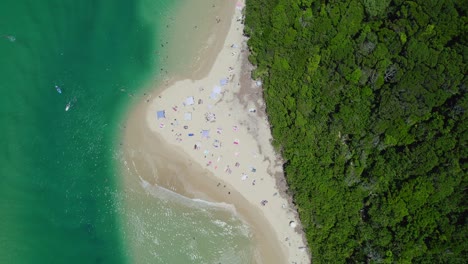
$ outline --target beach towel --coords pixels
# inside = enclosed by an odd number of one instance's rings
[[[157,119],[161,119],[165,118],[165,111],[163,110],[159,111],[157,111]]]
[[[237,1],[236,6],[236,7],[238,10],[242,10],[244,8],[245,4],[243,2],[239,1]]]
[[[220,94],[221,92],[221,87],[219,86],[215,86],[213,89],[213,93]]]
[[[220,80],[220,85],[223,86],[227,85],[228,83],[228,82],[227,78],[224,78]]]
[[[209,138],[209,130],[202,130],[202,138]]]
[[[193,105],[194,103],[194,97],[187,97],[186,100],[185,104],[188,105]]]
[[[215,86],[212,91],[210,95],[210,98],[214,100],[216,100],[221,93],[221,87],[219,86]]]

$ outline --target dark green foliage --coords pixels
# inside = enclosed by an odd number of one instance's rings
[[[467,243],[466,202],[468,146],[467,47],[467,1],[427,0],[356,0],[336,1],[300,0],[247,0],[245,35],[250,36],[251,62],[258,66],[252,75],[263,80],[265,97],[275,145],[286,160],[285,172],[302,220],[315,263],[465,263],[467,257]]]

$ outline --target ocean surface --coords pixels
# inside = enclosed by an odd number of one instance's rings
[[[146,82],[157,80],[156,71],[164,66],[162,42],[165,36],[160,33],[184,2],[194,0],[79,0],[1,0],[0,8],[0,263],[248,263],[252,255],[249,233],[245,226],[228,207],[185,198],[169,191],[143,185],[144,192],[124,193],[119,184],[121,154],[119,148],[120,133],[126,112],[142,93]],[[138,205],[132,208],[123,208],[129,200]],[[218,2],[214,0],[199,0],[206,3]]]

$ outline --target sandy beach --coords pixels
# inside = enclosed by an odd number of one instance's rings
[[[247,38],[243,36],[242,11],[244,1],[226,3],[222,19],[216,16],[213,21],[214,26],[218,28],[206,42],[190,73],[159,83],[152,94],[148,94],[135,108],[130,115],[126,125],[124,140],[127,169],[135,172],[151,184],[158,185],[189,197],[232,204],[240,216],[250,226],[257,246],[256,263],[311,263],[310,258],[296,211],[285,191],[285,183],[282,167],[281,157],[275,152],[271,144],[271,135],[265,112],[261,83],[250,79],[251,67],[247,60],[248,53]],[[132,180],[127,177],[126,181],[141,181],[135,176]],[[173,175],[168,177],[161,175]]]

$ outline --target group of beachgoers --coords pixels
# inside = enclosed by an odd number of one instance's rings
[[[299,254],[296,245],[303,247],[301,237],[295,234],[296,220],[288,203],[279,193],[272,173],[276,173],[276,164],[271,161],[273,157],[268,147],[258,146],[264,142],[252,136],[252,131],[256,131],[257,124],[249,121],[257,122],[258,114],[263,115],[257,108],[242,103],[237,104],[237,97],[244,98],[240,89],[240,76],[239,66],[246,49],[247,37],[227,40],[223,49],[219,55],[222,59],[215,62],[209,75],[205,79],[185,80],[176,83],[166,92],[161,93],[157,103],[151,105],[151,112],[147,117],[156,122],[150,122],[152,129],[161,133],[168,141],[181,146],[197,163],[214,173],[220,180],[216,183],[218,188],[225,188],[226,194],[230,195],[231,188],[236,189],[261,210],[271,219],[278,236],[284,238],[282,243],[290,248],[289,263],[295,263],[300,259],[300,263],[308,263],[307,255]],[[242,15],[239,11],[239,16],[232,27],[238,26],[242,32]],[[252,90],[261,87],[262,81],[257,81],[251,84]],[[244,1],[239,1],[236,6],[240,11],[244,5]],[[250,101],[254,106],[259,105],[254,101]],[[224,177],[225,185],[221,182]],[[259,128],[263,129],[262,123]]]
[[[198,91],[198,95],[191,95],[189,94],[181,95],[181,99],[179,104],[170,106],[169,110],[163,109],[158,109],[157,114],[159,129],[171,129],[173,137],[177,143],[189,144],[193,147],[193,151],[199,151],[201,156],[206,159],[205,166],[213,170],[223,169],[225,174],[229,176],[238,173],[241,181],[245,181],[254,186],[264,178],[257,179],[256,174],[257,170],[254,165],[255,161],[251,160],[253,164],[241,164],[240,150],[243,128],[239,122],[235,120],[235,113],[226,113],[218,109],[215,105],[223,98],[225,94],[230,92],[229,88],[234,86],[232,71],[235,68],[231,66],[227,70],[227,77],[223,77],[219,78],[219,83],[213,83],[213,91],[208,94],[209,87],[187,87],[187,91]],[[258,150],[254,147],[251,152],[253,160],[259,157]],[[222,154],[226,155],[226,147],[232,152],[233,158],[223,158]],[[234,50],[240,49],[239,45],[233,44],[229,47]],[[199,127],[203,123],[201,131],[193,131],[194,127]],[[264,206],[269,202],[261,199],[260,204]],[[249,109],[247,113],[254,114],[257,112]],[[222,122],[217,122],[218,115],[222,118]],[[233,122],[226,122],[229,118]],[[170,123],[170,128],[165,127]],[[226,130],[227,123],[229,129]],[[228,147],[226,144],[233,145]]]

